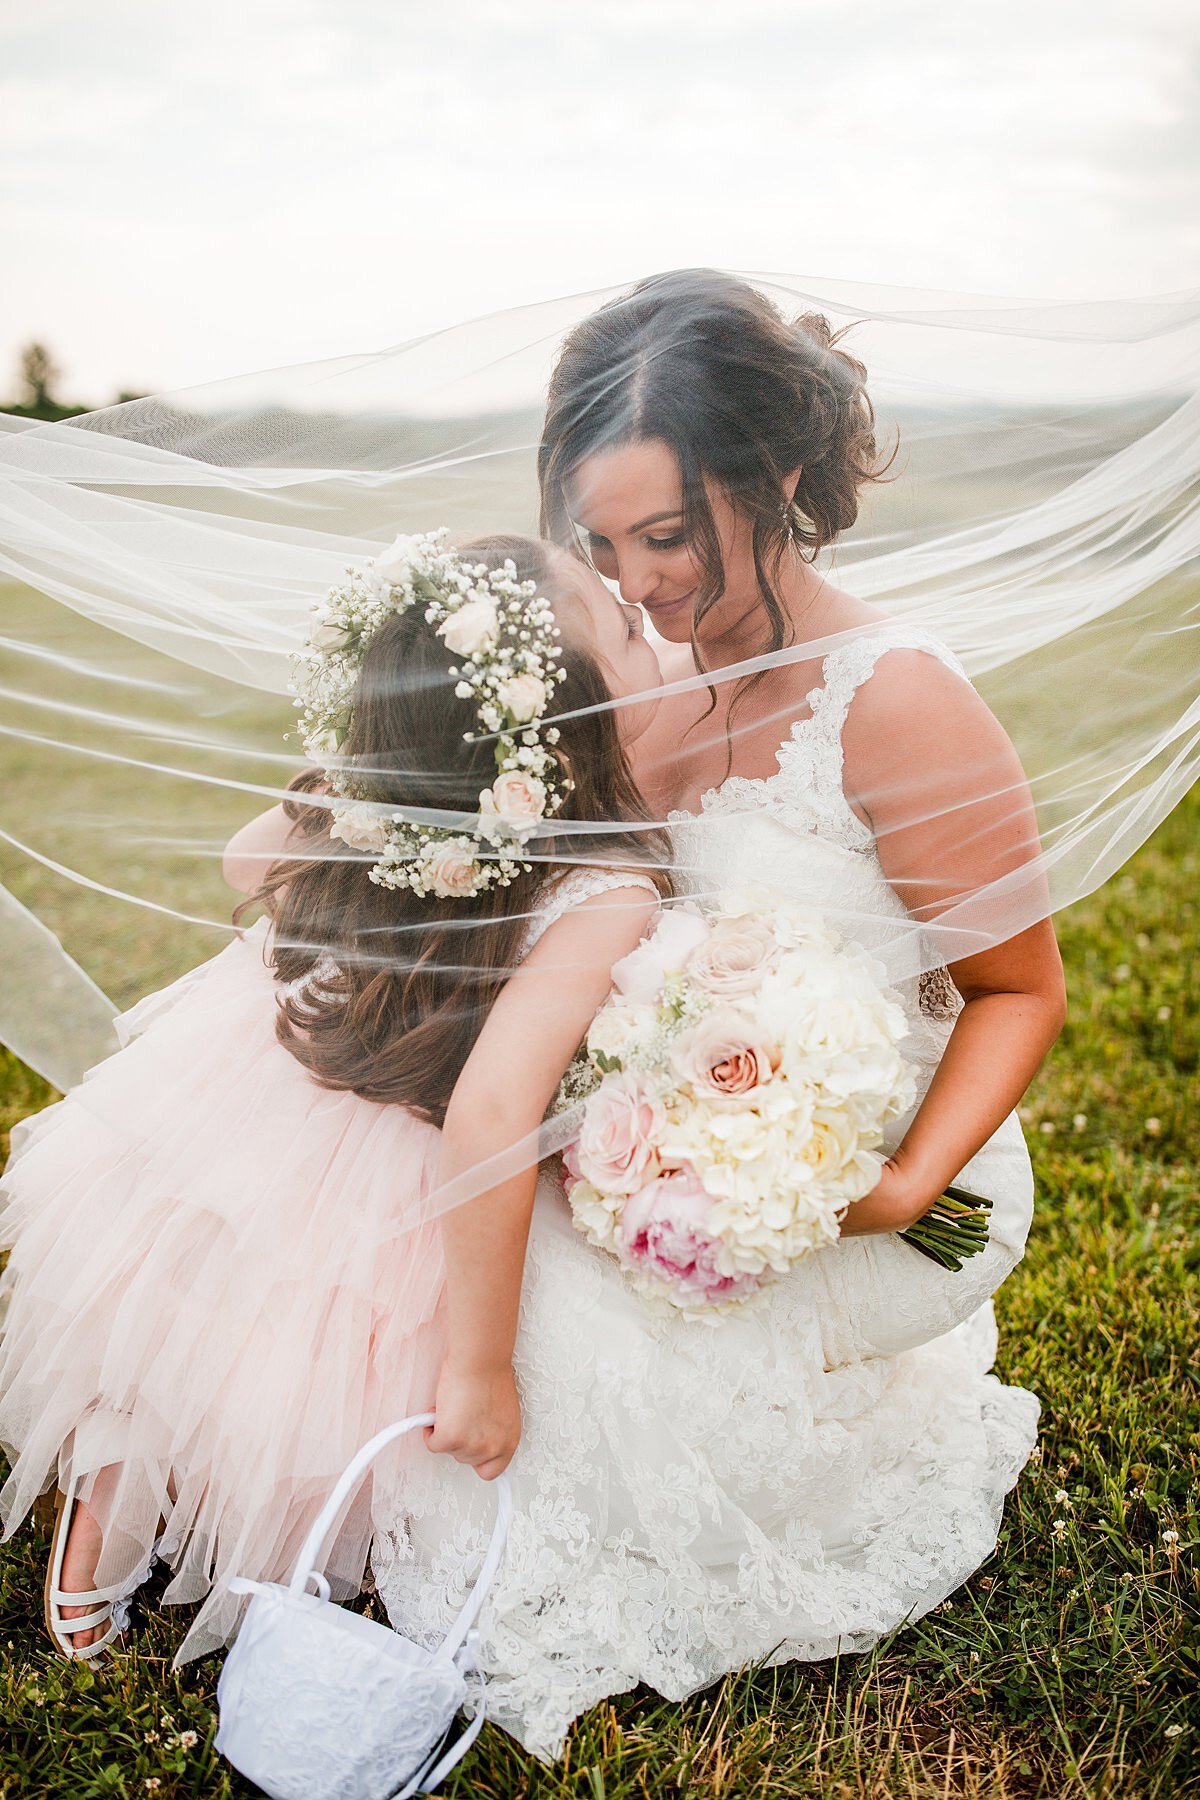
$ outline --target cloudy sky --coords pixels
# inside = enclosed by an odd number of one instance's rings
[[[550,0],[140,0],[0,0],[0,222],[7,266],[0,312],[0,397],[20,345],[36,335],[53,347],[70,395],[98,403],[123,386],[147,391],[382,346],[508,305],[600,287],[666,267],[700,263],[972,293],[1082,297],[1157,294],[1200,285],[1200,17],[1190,0],[984,0],[951,8],[932,0],[607,0],[591,7]]]

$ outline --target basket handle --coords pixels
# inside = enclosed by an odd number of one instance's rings
[[[309,1579],[318,1574],[315,1563],[340,1508],[374,1458],[392,1441],[416,1428],[434,1424],[436,1415],[432,1411],[410,1416],[381,1430],[358,1451],[338,1480],[302,1545],[288,1587],[293,1592],[305,1592]],[[478,1615],[501,1558],[507,1539],[512,1511],[512,1486],[506,1471],[497,1476],[497,1518],[481,1570],[464,1605],[444,1641],[441,1651],[451,1657],[457,1652]]]

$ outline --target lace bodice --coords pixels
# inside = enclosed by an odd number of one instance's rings
[[[923,650],[967,680],[960,661],[930,633],[901,621],[892,621],[834,648],[822,662],[822,683],[807,694],[808,714],[797,720],[777,753],[777,772],[762,778],[732,776],[702,795],[699,814],[676,810],[668,814],[681,862],[681,886],[698,895],[743,879],[746,868],[756,869],[764,880],[821,909],[835,911],[839,924],[876,952],[890,951],[894,982],[935,1057],[963,1003],[944,967],[905,977],[903,964],[920,968],[922,945],[913,935],[908,912],[884,874],[872,832],[851,807],[844,790],[843,731],[853,698],[887,652],[898,648]]]

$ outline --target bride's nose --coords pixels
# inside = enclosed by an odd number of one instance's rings
[[[641,606],[654,599],[660,580],[660,575],[651,559],[632,552],[618,558],[618,583],[622,598],[628,604]]]

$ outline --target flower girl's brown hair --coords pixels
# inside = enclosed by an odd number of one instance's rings
[[[572,862],[641,865],[665,888],[666,836],[652,826],[631,775],[600,666],[567,624],[561,646],[567,678],[555,693],[555,713],[582,715],[560,719],[560,749],[574,785],[558,820],[605,821],[604,836],[565,834],[552,840],[557,862],[536,861],[507,887],[493,886],[472,897],[445,899],[381,887],[367,878],[373,857],[358,858],[329,837],[329,811],[300,797],[323,787],[320,771],[308,771],[291,784],[297,796],[284,805],[293,822],[293,846],[255,897],[273,917],[275,975],[285,985],[307,976],[298,992],[280,998],[277,1037],[321,1084],[379,1102],[402,1104],[424,1119],[440,1125],[452,1091],[495,997],[519,961],[529,921],[543,891]],[[365,653],[344,754],[370,766],[372,798],[406,807],[473,814],[495,771],[491,743],[464,741],[476,722],[473,702],[456,696],[452,654],[424,619],[420,608],[410,608],[376,631]],[[495,570],[511,558],[519,581],[533,580],[563,618],[579,605],[560,554],[536,539],[497,535],[465,546],[464,557]],[[321,958],[332,958],[333,973],[321,973]]]

